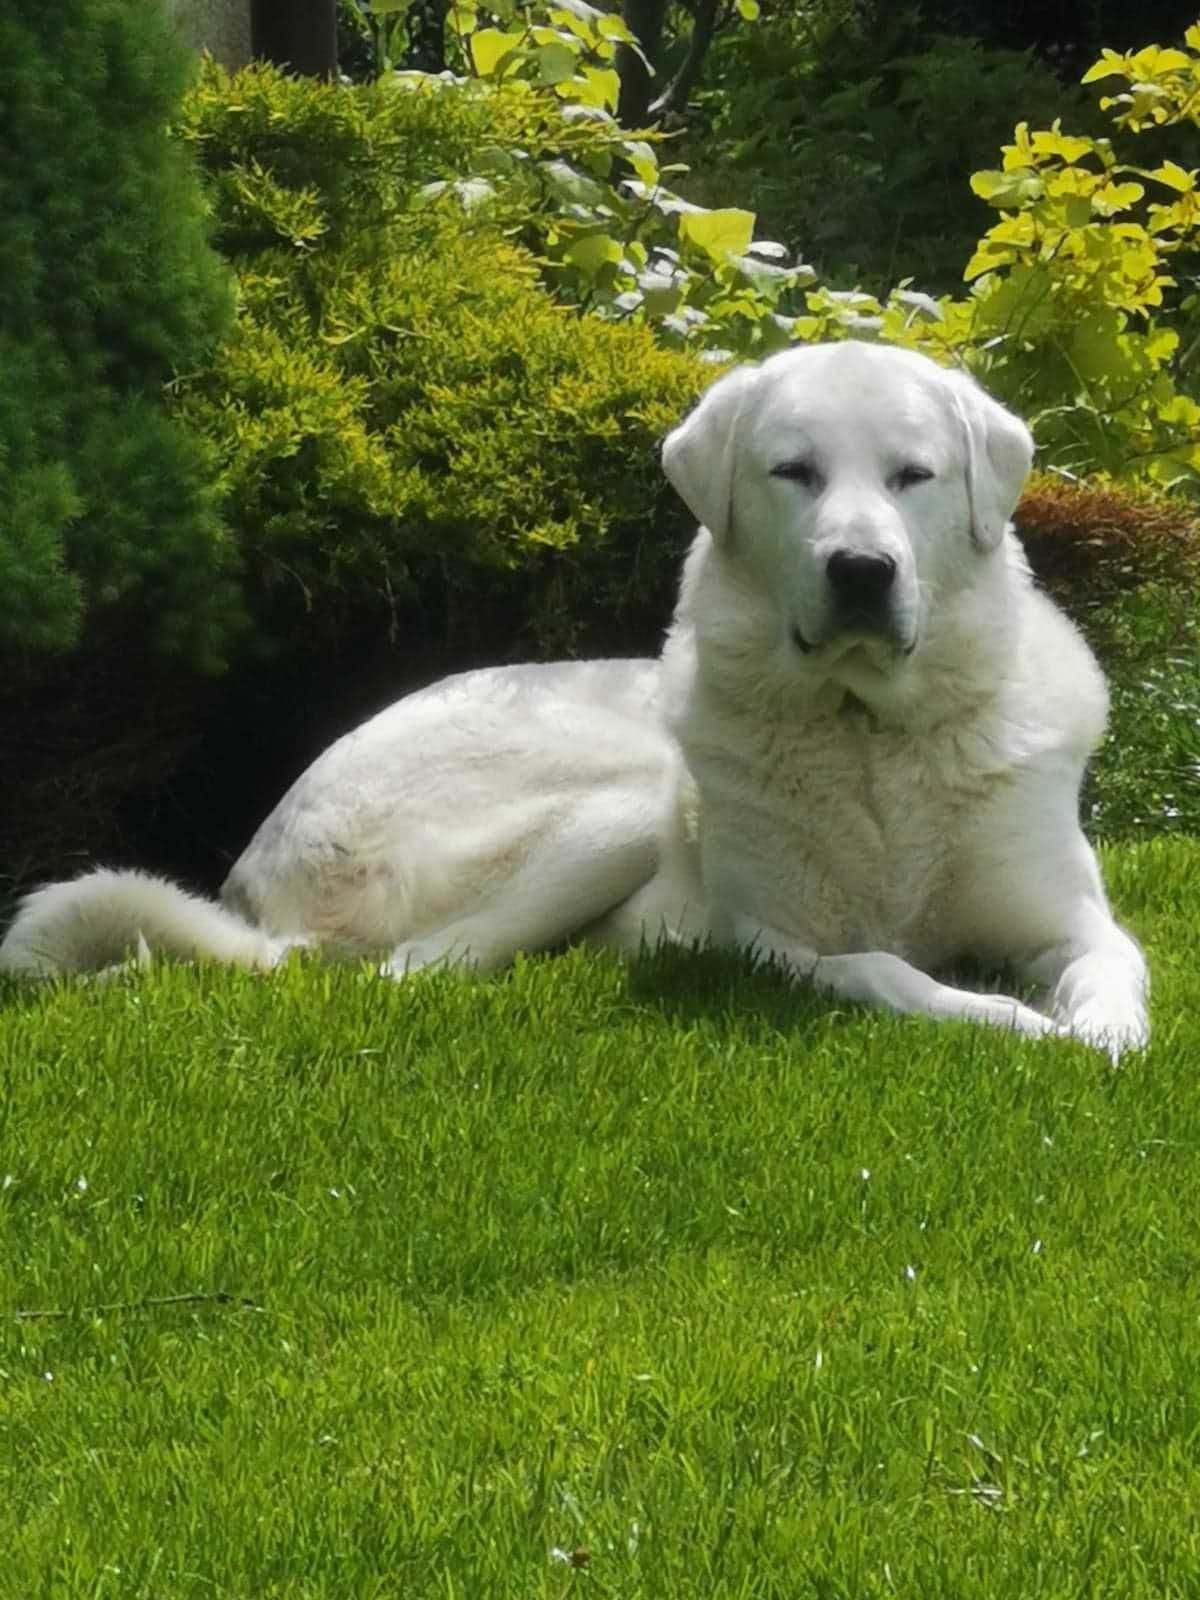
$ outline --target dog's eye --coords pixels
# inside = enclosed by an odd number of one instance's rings
[[[928,481],[934,477],[933,470],[913,463],[899,469],[893,476],[893,484],[896,489],[903,490],[920,483]]]
[[[798,483],[806,489],[815,490],[820,487],[820,474],[812,464],[804,461],[792,461],[783,463],[771,469],[771,475]]]

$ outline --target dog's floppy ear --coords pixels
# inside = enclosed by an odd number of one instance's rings
[[[686,504],[719,544],[729,532],[738,422],[746,394],[758,377],[758,368],[744,365],[733,368],[717,379],[682,423],[668,435],[661,450],[664,473]]]
[[[971,515],[971,535],[982,550],[994,550],[1002,540],[1032,465],[1033,441],[1028,429],[1018,418],[985,393],[974,381],[961,373],[947,372],[946,377],[963,438],[965,472]]]

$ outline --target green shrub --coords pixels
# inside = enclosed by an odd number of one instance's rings
[[[181,386],[181,414],[215,444],[222,462],[223,507],[242,556],[260,625],[272,637],[285,640],[315,612],[328,627],[365,600],[390,608],[399,626],[406,604],[461,609],[474,593],[508,595],[510,636],[528,650],[569,647],[585,614],[612,614],[633,586],[661,604],[676,557],[656,464],[656,443],[698,393],[709,373],[695,359],[657,347],[648,329],[575,316],[544,293],[536,260],[510,236],[517,214],[512,197],[470,211],[452,189],[431,197],[427,186],[469,170],[477,153],[507,136],[537,137],[542,112],[524,96],[449,94],[432,82],[352,88],[292,80],[260,68],[228,81],[213,67],[189,101],[183,128],[212,175],[218,240],[236,268],[240,293],[238,323],[214,367]]]
[[[18,0],[0,16],[0,456],[6,482],[0,510],[0,649],[63,649],[76,639],[89,609],[133,606],[161,645],[211,666],[238,616],[232,557],[214,503],[208,449],[163,404],[164,384],[205,361],[228,320],[231,300],[225,271],[207,244],[204,201],[191,162],[165,129],[187,81],[187,58],[172,37],[160,0],[65,0],[57,6]]]
[[[986,215],[968,188],[969,173],[986,163],[1011,129],[1016,111],[1036,121],[1083,111],[1087,102],[1027,52],[991,48],[922,28],[912,7],[883,21],[858,7],[827,2],[777,10],[753,30],[731,30],[718,38],[709,74],[715,85],[700,96],[699,115],[683,149],[695,172],[682,186],[689,197],[713,205],[750,192],[763,226],[835,285],[885,291],[903,276],[932,293],[953,292]]]
[[[1184,590],[1200,586],[1200,516],[1189,499],[1098,480],[1076,481],[1038,473],[1024,491],[1015,518],[1030,561],[1039,579],[1074,616],[1080,617],[1144,585],[1169,580]]]

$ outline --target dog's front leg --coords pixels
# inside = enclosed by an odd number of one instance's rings
[[[957,910],[961,946],[982,959],[1004,964],[1022,980],[1047,990],[1048,1008],[1061,1032],[1080,1039],[1116,1059],[1125,1051],[1143,1048],[1149,1040],[1147,967],[1139,946],[1115,922],[1106,897],[1098,862],[1078,825],[1065,783],[1050,789],[1035,766],[1026,776],[1027,790],[1007,789],[997,807],[982,813],[980,832],[959,868]],[[1032,837],[1022,818],[1037,816],[1038,832]]]
[[[1114,1061],[1125,1051],[1145,1048],[1149,1038],[1148,1004],[1149,980],[1145,961],[1139,946],[1114,922],[1106,906],[1090,898],[1076,903],[1068,919],[1068,933],[1022,965],[1024,974],[1050,991],[1052,1012],[1065,1032],[1105,1051]]]
[[[1056,1022],[1011,997],[962,990],[942,983],[897,956],[881,951],[821,957],[788,938],[745,917],[734,918],[735,939],[756,953],[773,958],[795,976],[843,999],[899,1012],[925,1015],[944,1020],[964,1020],[1002,1027],[1029,1037],[1043,1037],[1061,1032]]]

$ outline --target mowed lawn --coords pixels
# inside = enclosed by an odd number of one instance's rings
[[[1054,1597],[1195,1596],[1200,1590],[1200,843],[1158,841],[1107,853],[1115,903],[1149,949],[1155,980],[1155,1046],[1116,1070],[1089,1049],[835,1008],[731,959],[673,953],[633,963],[577,950],[484,982],[438,974],[391,985],[359,970],[299,965],[267,978],[168,966],[119,982],[0,993],[0,1594],[16,1596],[561,1597]]]

